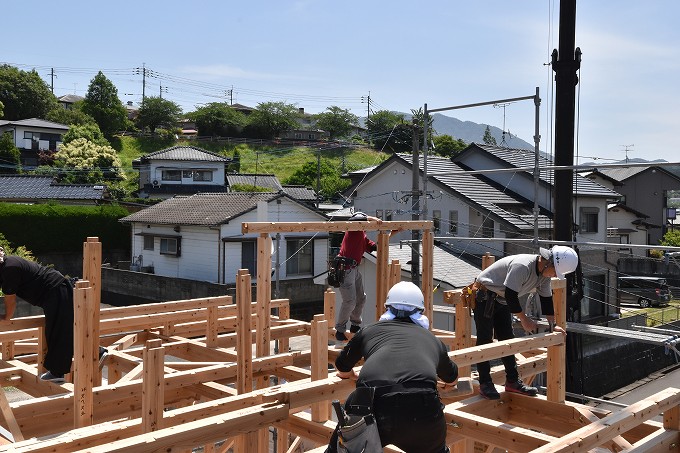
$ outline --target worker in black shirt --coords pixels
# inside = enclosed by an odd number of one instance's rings
[[[378,322],[359,330],[341,352],[335,363],[338,377],[356,379],[358,387],[375,387],[373,406],[382,446],[391,444],[409,453],[434,453],[447,452],[446,439],[446,424],[438,391],[438,376],[447,386],[455,386],[458,374],[457,366],[449,359],[446,346],[429,331],[429,320],[422,314],[424,307],[424,298],[420,289],[411,282],[400,282],[393,286],[388,293],[386,304],[387,309]],[[352,368],[363,357],[365,361],[358,376]]]
[[[5,255],[4,249],[0,246],[0,283],[4,296],[5,311],[4,315],[0,314],[0,322],[11,320],[16,307],[16,297],[18,296],[32,305],[42,307],[45,317],[45,334],[47,345],[47,351],[44,361],[44,366],[48,371],[42,374],[39,378],[57,383],[65,382],[64,375],[70,371],[74,350],[73,330],[74,326],[73,289],[71,282],[56,270],[25,259],[17,256]]]

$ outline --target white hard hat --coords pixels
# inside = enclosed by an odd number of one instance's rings
[[[388,307],[393,307],[400,310],[416,309],[420,310],[424,310],[424,297],[420,288],[411,282],[399,282],[390,289],[387,295],[387,299],[385,305]]]
[[[560,245],[555,245],[549,250],[542,248],[540,250],[541,256],[552,261],[558,278],[563,279],[565,274],[575,271],[578,264],[578,256],[575,250],[569,247]]]
[[[365,212],[357,211],[347,220],[352,221],[366,221],[367,219],[367,214],[363,213]]]

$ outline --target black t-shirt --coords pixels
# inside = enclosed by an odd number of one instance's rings
[[[415,324],[409,319],[396,319],[389,321],[381,321],[363,328],[353,337],[337,358],[335,363],[338,370],[348,372],[363,356],[366,360],[360,372],[357,386],[380,386],[410,382],[420,382],[431,383],[434,389],[438,377],[445,382],[454,382],[458,374],[457,366],[448,357],[446,346],[428,330]]]
[[[37,306],[42,306],[43,297],[48,292],[65,282],[65,277],[59,272],[52,268],[42,266],[34,262],[15,256],[6,256],[3,264],[0,264],[0,283],[3,293],[7,295],[16,295],[30,304]]]

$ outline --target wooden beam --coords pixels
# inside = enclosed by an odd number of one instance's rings
[[[23,435],[10,406],[6,397],[4,389],[0,388],[0,413],[1,413],[6,425],[8,426],[9,430],[12,435],[14,442],[23,441],[24,439]]]
[[[147,433],[161,429],[163,425],[164,391],[164,351],[161,340],[148,340],[144,351],[143,366],[142,409],[142,423],[144,432]]]
[[[585,451],[599,446],[610,441],[621,433],[625,432],[637,425],[658,415],[680,403],[680,389],[670,388],[642,400],[575,431],[540,448],[535,450],[534,453],[557,453]]]
[[[432,221],[384,221],[379,224],[376,222],[332,221],[334,222],[242,222],[242,234],[253,233],[301,232],[334,232],[357,231],[380,231],[403,230],[417,230],[432,229]]]
[[[94,326],[96,319],[95,311],[99,311],[96,304],[95,289],[88,280],[79,280],[74,291],[74,393],[74,424],[76,428],[93,424],[94,402],[92,391],[95,385],[97,371],[95,371],[95,362],[97,360],[98,346],[95,353],[95,345],[99,345],[99,337],[94,335],[95,330]]]
[[[312,334],[310,339],[312,352],[311,375],[311,380],[319,380],[328,378],[328,321],[324,319],[324,314],[316,314],[312,322]],[[330,417],[330,404],[328,400],[316,402],[312,404],[312,419],[317,422],[326,422]]]
[[[548,347],[547,396],[547,398],[552,401],[563,403],[566,398],[566,342]],[[553,294],[554,312],[555,320],[556,324],[566,331],[566,280],[562,279],[552,278],[551,285]]]

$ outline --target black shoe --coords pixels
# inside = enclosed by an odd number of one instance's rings
[[[344,332],[340,332],[336,331],[335,336],[336,340],[339,341],[348,341],[348,339]]]
[[[55,383],[63,383],[65,382],[64,375],[59,375],[51,373],[53,372],[48,371],[44,373],[40,376],[40,380],[49,381]]]
[[[350,333],[357,333],[361,328],[361,326],[352,324],[350,328]]]
[[[500,395],[496,389],[493,382],[485,382],[480,384],[479,391],[480,395],[486,399],[492,400],[496,400],[500,399]]]
[[[521,394],[529,396],[536,396],[539,390],[535,387],[529,386],[525,384],[519,379],[515,382],[506,382],[505,387],[505,391],[515,393]]]

